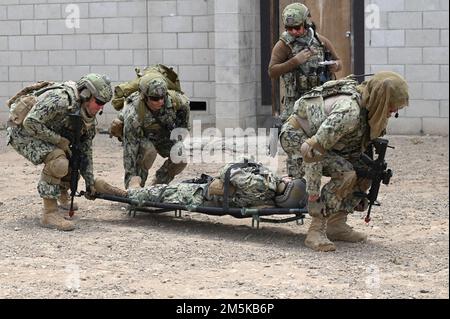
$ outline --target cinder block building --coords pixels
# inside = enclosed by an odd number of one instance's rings
[[[272,46],[277,41],[281,28],[279,22],[283,6],[295,1],[283,0],[168,0],[0,0],[0,103],[2,104],[26,84],[40,80],[76,80],[88,72],[106,73],[115,84],[135,78],[134,68],[160,63],[172,66],[180,75],[182,88],[191,99],[192,119],[202,121],[203,126],[254,128],[268,126],[273,108],[277,106],[282,95],[278,83],[268,80],[267,69]],[[429,134],[448,135],[448,114],[449,106],[448,1],[442,0],[308,0],[303,2],[309,7],[320,32],[333,41],[345,63],[344,71],[337,75],[372,73],[381,70],[393,70],[405,76],[411,87],[411,104],[396,121],[390,121],[389,134]],[[109,104],[99,119],[100,126],[106,128],[117,112]],[[0,111],[0,118],[4,126],[8,112],[5,105]]]

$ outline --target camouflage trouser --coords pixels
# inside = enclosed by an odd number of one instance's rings
[[[303,163],[300,152],[300,146],[309,137],[301,130],[296,130],[287,122],[283,127],[280,139],[281,144],[286,153],[291,155],[292,162],[288,159],[288,165],[291,164],[290,170],[295,178],[305,177],[307,184],[307,192],[311,195],[320,195],[326,206],[327,210],[327,214],[333,214],[341,211],[345,211],[350,214],[362,199],[353,196],[353,192],[364,192],[368,189],[366,180],[357,178],[355,189],[349,195],[344,198],[340,198],[336,191],[342,187],[345,180],[334,177],[340,173],[350,173],[355,170],[362,169],[366,167],[359,159],[351,158],[345,158],[329,151],[320,162],[312,163]],[[320,189],[322,176],[333,177],[333,178]]]
[[[28,134],[22,127],[7,127],[7,142],[20,154],[30,161],[35,165],[38,165],[43,163],[47,155],[57,148],[55,145],[33,137]],[[60,185],[51,184],[42,180],[39,180],[37,188],[41,198],[57,199],[61,193],[61,187],[67,187],[67,182]],[[67,176],[62,179],[67,180]]]
[[[133,176],[139,176],[144,185],[148,177],[148,170],[143,165],[139,164],[143,157],[146,151],[154,149],[162,158],[167,158],[163,165],[156,171],[155,178],[157,184],[168,184],[173,180],[174,176],[180,173],[185,168],[186,163],[174,164],[170,158],[170,152],[175,142],[168,137],[163,137],[158,140],[137,140],[131,139],[126,136],[124,136],[125,141],[124,148],[128,147],[133,148],[138,147],[138,153],[137,164],[133,161],[127,158],[125,154],[131,152],[124,152],[125,183],[125,187],[127,188],[130,180]]]
[[[152,202],[167,203],[185,205],[201,205],[204,203],[207,184],[183,183],[178,183],[173,185],[160,184],[137,189],[129,189],[128,194],[129,198],[140,202],[147,201]]]
[[[304,141],[308,138],[303,132],[304,131],[294,129],[289,123],[285,123],[282,128],[280,136],[280,142],[283,149],[287,155],[286,165],[287,163],[287,172],[289,176],[300,179],[304,176],[303,160],[300,153],[300,148]]]
[[[357,159],[347,159],[332,152],[328,152],[322,160],[318,163],[314,163],[308,168],[305,167],[305,175],[306,179],[314,180],[318,185],[312,187],[320,187],[320,179],[323,176],[331,177],[330,181],[323,186],[321,192],[321,198],[325,203],[327,211],[327,215],[333,214],[342,211],[349,213],[353,213],[354,209],[360,202],[362,198],[354,196],[354,192],[366,192],[371,184],[367,179],[357,178],[354,186],[349,190],[347,195],[343,198],[340,197],[338,191],[346,181],[341,178],[335,176],[343,176],[339,173],[351,173],[368,168],[363,162]]]
[[[286,121],[293,112],[294,105],[296,101],[296,99],[292,97],[284,97],[284,104],[283,102],[284,108],[281,114],[280,113],[280,118],[283,122]]]
[[[287,153],[287,157],[286,164],[287,174],[295,178],[302,178],[304,174],[302,167],[303,160],[300,155],[300,146],[308,137],[301,136],[302,132],[297,131],[291,127],[288,130],[289,133],[284,137],[284,141],[280,135],[280,140],[281,144],[283,148]],[[284,123],[292,114],[294,107],[294,105],[298,98],[292,97],[285,97],[284,102],[285,107],[280,117]],[[282,130],[281,134],[282,133],[286,130]],[[285,145],[287,146],[283,146],[283,142]]]

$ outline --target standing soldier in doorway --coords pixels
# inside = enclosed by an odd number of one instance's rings
[[[338,72],[341,68],[341,62],[331,42],[325,37],[316,33],[314,24],[311,22],[309,10],[306,6],[300,3],[294,3],[285,7],[282,15],[282,19],[285,29],[280,38],[273,49],[268,71],[270,78],[275,79],[281,77],[284,83],[285,91],[285,95],[283,99],[284,108],[280,116],[282,122],[286,121],[293,111],[294,103],[304,94],[316,86],[318,86],[334,78],[333,72]],[[299,171],[301,167],[302,159],[288,156],[287,163],[287,171],[289,175],[297,178],[301,178],[303,174]]]

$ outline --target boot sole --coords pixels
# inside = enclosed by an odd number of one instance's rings
[[[305,241],[305,246],[315,251],[325,252],[334,251],[336,250],[336,246],[333,244],[327,244],[323,246],[315,246],[306,242]]]
[[[351,240],[353,239],[345,239],[341,237],[337,236],[329,235],[327,234],[328,239],[332,240],[333,241],[337,241],[353,243],[366,242],[367,240],[367,235],[365,238],[357,239]]]

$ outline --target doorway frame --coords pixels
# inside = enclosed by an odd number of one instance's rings
[[[262,105],[272,105],[272,116],[275,110],[280,110],[279,102],[280,100],[279,79],[275,80],[271,80],[268,75],[268,68],[272,49],[279,38],[279,17],[280,13],[279,6],[279,0],[260,0],[261,42],[261,89]],[[352,0],[351,7],[352,7],[351,18],[352,45],[351,52],[352,69],[354,74],[365,74],[365,12],[364,1],[356,0]]]

